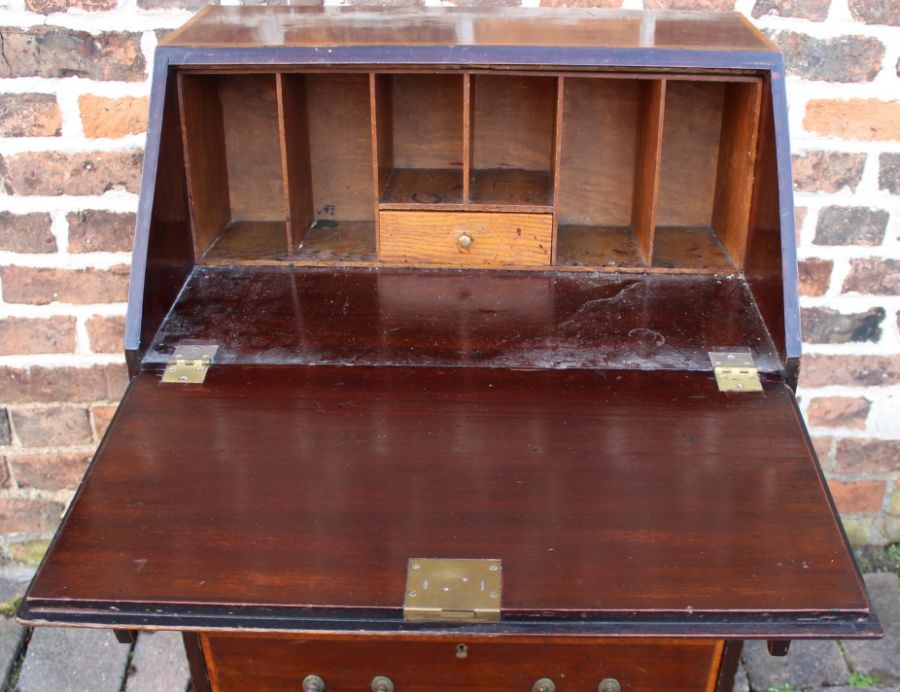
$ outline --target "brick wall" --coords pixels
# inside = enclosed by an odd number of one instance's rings
[[[113,412],[127,379],[120,354],[131,239],[145,131],[150,59],[160,35],[184,22],[201,3],[194,0],[0,0],[0,344],[0,549],[16,561],[34,559],[53,530]],[[900,312],[900,4],[895,0],[643,0],[645,8],[738,10],[750,16],[786,50],[797,197],[806,357],[802,380],[802,406],[854,541],[880,543],[900,541]],[[641,0],[546,0],[542,4],[641,8]]]

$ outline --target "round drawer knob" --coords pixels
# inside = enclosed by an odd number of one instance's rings
[[[375,676],[371,683],[371,688],[372,692],[394,692],[395,687],[391,679],[385,676]]]
[[[474,241],[474,240],[468,233],[464,233],[459,236],[458,241],[458,246],[462,249],[467,249],[471,247]]]
[[[532,692],[555,692],[556,688],[555,684],[553,680],[549,678],[541,678],[534,683],[532,690]]]
[[[616,679],[612,678],[606,678],[601,681],[598,686],[598,692],[621,692],[621,685]]]
[[[302,688],[303,692],[323,692],[325,689],[325,684],[323,679],[317,675],[312,674],[305,677],[302,683]]]

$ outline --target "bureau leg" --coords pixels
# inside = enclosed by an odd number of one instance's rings
[[[196,692],[211,692],[211,687],[207,670],[205,658],[201,646],[199,634],[191,632],[183,632],[183,641],[188,661],[193,684],[193,690]]]
[[[743,644],[743,640],[726,640],[725,647],[716,688],[716,692],[730,692],[733,690],[735,677],[740,661]]]

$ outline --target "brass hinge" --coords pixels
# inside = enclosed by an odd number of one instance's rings
[[[713,367],[718,389],[723,392],[758,392],[763,390],[758,370],[748,349],[741,351],[717,352],[708,352]]]
[[[411,621],[442,621],[499,622],[502,591],[502,565],[499,559],[430,559],[412,558],[408,563],[406,590],[404,600],[404,619]]]
[[[166,383],[203,383],[213,358],[219,345],[205,344],[179,344],[168,361],[161,382]]]

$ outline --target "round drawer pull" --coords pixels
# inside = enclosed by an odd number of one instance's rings
[[[621,686],[617,679],[611,678],[606,678],[601,681],[598,686],[598,692],[621,692]]]
[[[320,676],[312,674],[305,677],[302,683],[302,688],[303,692],[323,692],[325,689],[325,682]]]
[[[534,683],[532,690],[532,692],[555,692],[556,688],[555,684],[553,680],[549,678],[541,678]]]
[[[377,676],[372,679],[371,686],[372,692],[394,692],[395,687],[391,679],[385,676]]]
[[[458,238],[457,245],[462,249],[468,249],[473,245],[474,240],[468,233],[462,233]]]

